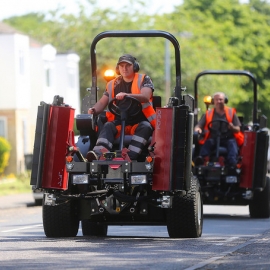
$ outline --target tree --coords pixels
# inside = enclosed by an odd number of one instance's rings
[[[200,72],[207,69],[222,70],[246,70],[251,72],[256,76],[258,83],[258,93],[259,107],[270,119],[270,92],[268,75],[270,70],[269,57],[270,53],[269,48],[270,40],[269,13],[270,5],[267,1],[253,0],[246,4],[242,4],[237,0],[186,0],[180,5],[176,6],[173,12],[166,14],[150,16],[143,12],[144,2],[140,2],[139,12],[129,6],[134,2],[130,0],[125,9],[119,10],[101,9],[97,7],[97,1],[88,1],[85,6],[80,6],[80,12],[79,16],[61,13],[61,9],[53,11],[48,14],[29,14],[25,16],[10,18],[7,22],[44,43],[52,43],[61,53],[71,49],[80,55],[80,74],[81,96],[83,97],[86,93],[85,89],[91,85],[91,72],[89,50],[93,38],[100,32],[109,30],[146,29],[158,29],[170,32],[175,35],[179,42],[181,51],[182,85],[187,87],[188,93],[193,94],[195,77]],[[105,39],[99,42],[97,48],[98,73],[99,78],[98,84],[101,90],[100,95],[105,87],[105,82],[102,78],[102,73],[105,68],[114,66],[120,54],[125,53],[133,53],[138,59],[141,64],[142,71],[150,75],[154,82],[156,94],[165,95],[164,61],[165,55],[165,45],[163,39],[119,39]],[[236,107],[239,113],[249,120],[252,113],[252,88],[250,82],[246,78],[212,77],[203,78],[200,82],[200,96],[211,94],[217,90],[226,92],[230,101],[230,106]],[[171,93],[175,84],[174,56],[171,52]]]
[[[269,81],[267,77],[269,66],[269,23],[267,18],[263,12],[258,12],[260,5],[260,1],[251,1],[256,3],[256,9],[251,4],[241,4],[235,0],[224,1],[220,0],[190,0],[184,1],[183,5],[178,6],[173,13],[161,16],[157,19],[156,23],[164,29],[170,29],[171,32],[180,33],[179,42],[181,47],[182,63],[182,81],[187,87],[192,95],[194,87],[193,85],[196,75],[201,71],[210,69],[219,70],[246,70],[251,72],[257,77],[259,92],[259,107],[269,118],[269,92],[268,87]],[[238,108],[239,113],[244,115],[245,119],[249,120],[252,114],[253,98],[252,86],[246,78],[241,79],[237,78],[221,77],[212,76],[200,80],[200,94],[202,98],[205,94],[211,94],[217,90],[226,92],[229,97],[230,105]],[[270,6],[267,2],[263,1],[261,9],[267,10]],[[201,107],[203,107],[201,97],[200,101]],[[188,33],[188,35],[181,35],[181,33]]]

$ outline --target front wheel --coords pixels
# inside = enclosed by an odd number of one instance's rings
[[[254,196],[252,200],[249,205],[250,217],[253,218],[269,218],[270,216],[270,178],[268,177],[266,177],[266,185],[263,191],[259,192],[260,191],[255,191],[254,194]]]
[[[175,195],[173,199],[172,208],[168,209],[167,218],[167,227],[168,233],[171,238],[195,238],[200,237],[202,233],[203,223],[203,206],[200,185],[198,179],[194,176],[192,176],[191,183],[191,187],[189,191],[184,195]]]
[[[74,237],[77,235],[79,227],[79,221],[77,213],[77,201],[64,201],[66,202],[61,202],[57,205],[53,206],[43,205],[43,224],[45,235],[48,237]]]

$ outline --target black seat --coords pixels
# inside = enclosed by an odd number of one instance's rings
[[[155,111],[157,107],[161,107],[161,96],[153,96],[153,107]]]

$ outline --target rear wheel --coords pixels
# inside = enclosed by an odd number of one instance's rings
[[[43,224],[45,235],[48,237],[74,237],[77,235],[79,227],[79,220],[77,214],[77,201],[66,201],[54,206],[43,205]]]
[[[269,218],[270,216],[270,178],[268,177],[266,177],[266,185],[263,191],[259,192],[260,191],[255,191],[254,194],[254,196],[252,200],[249,205],[250,217],[253,218]]]
[[[108,225],[99,224],[95,222],[91,222],[90,220],[82,220],[82,232],[84,236],[107,236]]]
[[[173,199],[172,208],[168,209],[167,220],[167,228],[169,236],[173,238],[195,238],[200,237],[202,233],[203,223],[203,206],[201,196],[200,184],[195,176],[192,176],[191,183],[191,187],[189,191],[184,195],[175,195]]]

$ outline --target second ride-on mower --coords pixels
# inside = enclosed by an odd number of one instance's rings
[[[220,147],[220,141],[226,134],[227,121],[213,121],[208,124],[208,127],[214,135],[215,139],[215,149],[208,158],[202,162],[198,162],[198,158],[201,146],[198,142],[201,135],[194,133],[193,166],[193,172],[199,180],[201,186],[203,199],[204,204],[217,205],[249,205],[250,217],[255,218],[269,218],[270,214],[270,179],[267,175],[267,156],[269,144],[269,138],[268,131],[266,127],[266,118],[264,115],[258,116],[257,83],[254,75],[249,72],[244,71],[205,70],[197,75],[195,81],[195,111],[198,112],[198,82],[200,77],[207,75],[219,75],[246,76],[253,82],[253,101],[252,124],[248,124],[242,123],[241,131],[244,135],[244,143],[239,149],[239,153],[237,166],[232,168],[226,165],[227,148]],[[208,110],[210,102],[205,98],[205,103]],[[195,117],[195,126],[198,121],[196,112]]]

